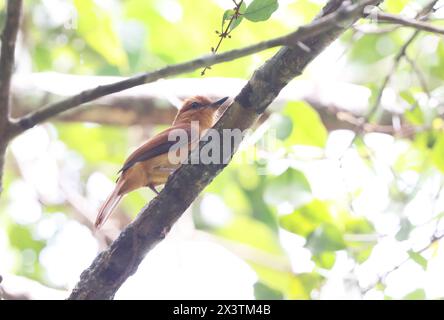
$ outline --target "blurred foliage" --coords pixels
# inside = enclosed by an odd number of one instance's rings
[[[389,84],[393,106],[416,131],[410,138],[393,137],[389,155],[378,150],[379,143],[371,143],[372,135],[365,135],[338,157],[328,158],[327,152],[334,134],[328,132],[317,112],[308,104],[298,101],[290,102],[263,124],[276,134],[272,152],[248,164],[241,160],[246,154],[258,152],[259,147],[249,146],[235,156],[233,161],[206,189],[193,210],[193,219],[197,228],[242,247],[250,248],[254,254],[241,256],[259,276],[253,290],[257,299],[309,299],[321,297],[336,269],[348,262],[347,276],[355,280],[354,288],[364,295],[366,284],[359,283],[354,272],[372,261],[374,247],[383,246],[385,237],[405,247],[406,257],[423,271],[427,271],[433,257],[422,252],[411,241],[423,226],[439,226],[444,208],[439,207],[444,167],[444,127],[439,113],[444,101],[441,85],[444,75],[444,44],[439,38],[422,33],[407,51],[424,77],[428,88],[426,93],[411,65],[402,60]],[[28,72],[52,71],[79,74],[110,75],[130,75],[207,54],[218,38],[216,33],[233,15],[233,1],[138,0],[78,1],[48,0],[44,1],[30,0],[25,2],[20,68]],[[12,150],[4,180],[5,190],[0,207],[0,237],[5,233],[11,271],[55,287],[41,261],[41,254],[67,222],[60,215],[73,219],[75,209],[66,195],[45,196],[34,181],[27,181]],[[124,128],[74,123],[57,123],[43,126],[41,136],[48,155],[54,156],[57,175],[68,181],[79,194],[97,202],[99,197],[88,185],[95,179],[112,181],[127,154],[149,134],[144,128]],[[235,20],[230,37],[224,41],[220,51],[229,50],[281,35],[310,20],[320,11],[322,0],[279,1],[271,0],[253,0],[243,4],[240,11],[243,15]],[[346,66],[340,80],[368,87],[374,100],[396,54],[413,31],[400,27],[390,32],[371,34],[350,30],[339,41]],[[335,193],[344,182],[340,179],[327,185],[334,196],[321,195],[323,180],[336,178],[319,173],[327,159],[340,167],[339,173],[346,165],[343,156],[347,151],[361,171],[373,175],[352,176],[353,181],[341,197]],[[254,70],[277,50],[273,49],[211,68],[207,76],[248,78]],[[125,199],[121,210],[133,217],[152,194],[139,190]],[[425,1],[387,0],[382,7],[389,12],[398,13],[423,6]],[[209,196],[218,199],[224,216],[215,223],[199,204]],[[432,189],[433,196],[429,201],[436,207],[424,209],[424,218],[415,218],[410,207],[425,196],[421,191]],[[22,199],[34,199],[37,218],[21,220],[18,213]],[[369,191],[382,193],[379,209],[358,207]],[[403,295],[403,299],[423,299],[428,296],[422,287]],[[386,299],[392,298],[384,286],[376,281],[371,289]],[[302,269],[294,258],[296,250],[309,256]],[[42,227],[52,219],[57,222],[51,232]],[[322,78],[322,74],[311,73],[310,69],[301,77]],[[0,24],[4,22],[4,3],[0,1]],[[183,76],[200,77],[200,69]],[[27,194],[19,200],[13,194],[18,192]],[[307,159],[303,150],[317,155]],[[394,227],[387,227],[384,221],[394,221]],[[29,153],[42,145],[29,146]],[[34,162],[30,155],[25,161]],[[48,184],[54,183],[48,175]]]

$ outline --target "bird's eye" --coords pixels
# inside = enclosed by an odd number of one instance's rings
[[[191,108],[196,108],[200,107],[200,104],[198,102],[194,102],[191,104]]]

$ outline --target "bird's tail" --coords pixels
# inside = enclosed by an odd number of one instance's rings
[[[124,195],[119,192],[121,191],[122,183],[119,181],[116,186],[114,190],[106,200],[101,207],[99,211],[96,219],[95,224],[96,229],[99,229],[106,221],[113,212],[121,200],[123,196]]]

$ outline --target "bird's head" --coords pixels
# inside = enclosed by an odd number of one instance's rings
[[[201,126],[208,127],[212,126],[216,114],[219,108],[224,104],[228,97],[225,97],[216,101],[211,101],[209,98],[201,96],[194,96],[184,101],[184,104],[178,112],[174,121],[174,124],[180,123],[184,123],[194,121],[199,121]]]

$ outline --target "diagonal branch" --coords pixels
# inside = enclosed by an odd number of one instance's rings
[[[134,222],[130,224],[112,244],[107,250],[98,255],[90,267],[83,272],[79,282],[68,299],[112,299],[116,292],[129,276],[133,274],[148,251],[164,238],[172,226],[199,194],[227,164],[235,150],[231,150],[231,154],[224,158],[221,164],[211,164],[183,165],[171,176],[160,194],[143,209]],[[215,129],[221,134],[223,129],[238,129],[245,130],[253,124],[286,85],[295,77],[301,74],[307,65],[346,30],[349,25],[336,23],[323,33],[305,39],[304,43],[310,50],[296,46],[281,48],[275,55],[256,71],[217,123]],[[373,4],[379,4],[380,0],[375,0],[347,6],[347,13],[353,9],[354,14],[346,18],[354,22],[358,19],[366,5]],[[323,11],[323,17],[333,12],[344,12],[342,4],[344,0],[330,0]],[[342,18],[341,13],[334,18]]]
[[[43,122],[54,116],[83,104],[101,97],[163,78],[168,77],[195,70],[202,67],[211,66],[219,63],[231,61],[246,56],[271,48],[287,45],[289,46],[294,45],[327,31],[338,27],[337,24],[346,24],[351,18],[363,13],[361,8],[360,12],[357,6],[347,6],[333,13],[316,20],[312,23],[308,25],[299,27],[296,31],[286,35],[258,43],[253,45],[216,55],[209,55],[186,62],[169,66],[155,71],[146,73],[129,78],[125,80],[84,91],[67,99],[51,104],[25,116],[17,120],[14,124],[11,136],[15,136],[34,126],[39,123]],[[362,7],[376,2],[372,0],[364,0]]]
[[[14,63],[14,57],[16,41],[20,21],[22,4],[22,0],[9,0],[7,3],[6,16],[6,20],[1,39],[0,72],[0,194],[2,190],[2,176],[4,163],[4,159],[7,143],[7,137],[10,124],[10,92],[11,80]]]

